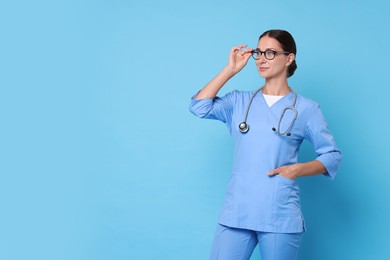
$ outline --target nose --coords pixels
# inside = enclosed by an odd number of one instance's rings
[[[265,54],[262,54],[259,58],[259,59],[255,61],[261,64],[263,64],[267,62],[266,57],[265,59]]]

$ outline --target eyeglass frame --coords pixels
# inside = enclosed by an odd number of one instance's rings
[[[262,55],[264,54],[265,59],[269,60],[273,60],[277,54],[289,54],[292,52],[282,51],[277,51],[270,49],[268,49],[264,51],[262,51],[258,48],[257,48],[253,50],[252,49],[251,54],[252,58],[256,60],[259,60],[261,56]],[[266,57],[266,52],[270,52],[274,54],[273,58],[270,59]],[[255,58],[254,55],[256,52],[256,55],[261,55],[257,58]]]

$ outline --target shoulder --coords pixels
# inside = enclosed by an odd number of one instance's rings
[[[246,90],[244,91],[238,90],[234,90],[232,91],[227,93],[225,96],[233,96],[237,98],[237,99],[240,98],[246,98],[250,97],[249,98],[253,95],[255,91]]]
[[[319,103],[309,98],[304,97],[300,95],[297,95],[297,99],[296,108],[298,110],[298,114],[301,118],[306,120],[307,122],[308,123],[314,119],[312,118],[317,118],[322,114]]]
[[[222,98],[223,99],[233,101],[249,100],[253,94],[253,91],[244,91],[234,90],[225,94]]]
[[[297,97],[297,106],[302,107],[300,108],[306,110],[310,111],[312,110],[320,107],[319,103],[311,99],[298,94]]]
[[[246,91],[234,90],[232,91],[231,91],[226,94],[225,93],[225,97],[227,95],[234,96],[238,96],[236,97],[250,95],[254,92],[252,91]]]

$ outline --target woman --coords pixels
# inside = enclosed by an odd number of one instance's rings
[[[210,258],[228,260],[249,259],[255,247],[259,244],[262,260],[276,259],[285,260],[296,259],[302,234],[305,230],[304,220],[301,211],[298,185],[295,180],[298,177],[322,174],[333,180],[336,174],[342,156],[338,148],[317,103],[299,95],[288,85],[287,78],[293,75],[297,67],[295,59],[296,53],[296,44],[291,34],[283,30],[271,30],[263,33],[259,38],[257,49],[245,48],[246,44],[232,48],[227,66],[199,92],[191,99],[190,111],[198,117],[220,120],[226,124],[233,139],[234,152],[232,173],[216,230]],[[227,81],[243,69],[251,56],[255,59],[256,66],[261,77],[265,78],[265,85],[256,91],[232,91],[221,98],[216,96]],[[304,139],[310,140],[318,156],[315,160],[304,163],[297,163],[299,147]]]

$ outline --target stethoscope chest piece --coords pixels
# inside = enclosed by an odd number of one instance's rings
[[[239,124],[239,129],[241,133],[247,133],[249,130],[249,125],[245,122],[243,122]]]

